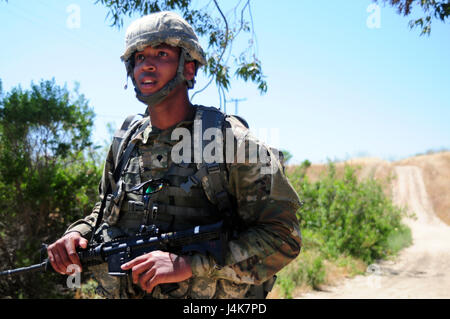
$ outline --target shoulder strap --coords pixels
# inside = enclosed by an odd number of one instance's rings
[[[238,120],[248,129],[249,128],[249,124],[248,123],[245,119],[240,116],[236,115],[227,115],[227,116],[236,118]]]
[[[118,164],[118,158],[120,153],[119,150],[121,146],[121,144],[124,139],[128,134],[126,133],[131,133],[131,131],[129,132],[130,125],[132,126],[137,124],[140,121],[137,121],[133,123],[133,119],[134,119],[136,115],[132,114],[134,115],[129,115],[124,121],[122,125],[119,129],[117,129],[114,135],[112,143],[112,148],[114,164],[115,167],[117,162]]]
[[[143,122],[139,120],[132,122],[135,116],[136,115],[131,115],[126,118],[121,127],[115,133],[112,144],[114,175],[114,181],[117,182],[121,173],[125,166],[134,148],[135,144],[130,142],[131,138],[137,135],[147,128],[150,122],[149,118]]]
[[[206,179],[205,185],[207,185],[205,191],[206,192],[213,197],[211,200],[217,207],[220,213],[224,214],[227,220],[231,221],[234,217],[233,213],[234,209],[232,202],[227,191],[222,181],[222,176],[226,164],[213,162],[209,163],[205,162],[202,155],[202,160],[197,166],[198,169],[195,174],[189,176],[188,181],[182,184],[180,187],[188,193],[193,185],[204,184],[200,182]],[[198,151],[202,152],[205,147],[209,142],[202,139],[206,130],[210,128],[217,128],[222,130],[226,115],[216,108],[212,107],[198,106],[197,109],[194,125],[201,123],[201,129],[194,127],[194,152]],[[196,150],[195,147],[200,148],[200,150]]]
[[[116,131],[113,139],[112,146],[114,165],[113,177],[115,183],[117,182],[123,169],[128,161],[131,154],[135,146],[135,142],[129,142],[124,152],[119,152],[123,149],[125,142],[129,141],[134,133],[138,134],[144,130],[149,124],[149,120],[145,121],[140,127],[139,126],[140,121],[135,121],[129,130],[129,126],[136,115],[129,115],[126,119],[119,130]],[[116,191],[109,182],[103,197],[96,221],[91,237],[91,243],[93,240],[94,236],[102,221],[108,195]],[[137,132],[135,130],[139,127]]]

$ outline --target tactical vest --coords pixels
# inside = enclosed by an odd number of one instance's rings
[[[155,225],[163,232],[181,230],[204,224],[209,224],[224,220],[232,223],[235,230],[238,225],[236,221],[237,216],[232,198],[226,189],[227,177],[226,163],[210,163],[204,162],[176,163],[172,162],[170,154],[160,153],[156,143],[139,144],[135,148],[132,142],[134,137],[143,132],[149,125],[149,117],[133,122],[134,116],[129,116],[125,121],[120,129],[116,131],[112,144],[115,172],[108,176],[112,188],[106,198],[103,220],[111,226],[108,231],[110,239],[122,236],[128,236],[136,233],[142,224]],[[196,110],[194,123],[201,123],[201,132],[202,136],[207,129],[214,128],[223,129],[226,117],[230,116],[237,120],[243,130],[248,130],[248,124],[241,118],[237,116],[226,115],[214,107],[195,106]],[[146,197],[144,185],[152,180],[161,180],[166,181],[160,190]],[[193,148],[198,147],[204,148],[210,141],[200,140],[201,145],[193,143]],[[261,285],[257,291],[257,298],[265,298]],[[161,145],[160,150],[171,149],[172,145]],[[179,143],[175,140],[173,144]]]
[[[135,232],[137,227],[143,223],[156,224],[163,231],[171,231],[183,229],[197,225],[213,223],[223,219],[229,220],[233,219],[233,206],[231,198],[225,188],[227,180],[225,163],[207,163],[203,161],[199,163],[173,163],[170,154],[163,152],[170,149],[179,141],[174,141],[170,147],[167,140],[160,148],[162,152],[158,152],[158,144],[148,145],[143,143],[137,147],[130,146],[132,138],[144,130],[148,125],[149,118],[131,123],[132,117],[128,117],[122,126],[115,134],[112,146],[114,158],[114,166],[122,166],[116,176],[108,176],[112,188],[107,200],[103,219],[110,225],[117,225],[129,232]],[[201,135],[209,128],[217,128],[222,129],[225,119],[225,115],[217,109],[212,107],[196,106],[196,111],[194,123],[201,123]],[[164,180],[165,183],[161,190],[145,198],[145,187],[140,187],[152,180]],[[210,141],[200,140],[201,145],[196,145],[194,140],[192,144],[193,148],[200,146],[202,150]],[[245,121],[240,119],[243,126],[248,127]]]

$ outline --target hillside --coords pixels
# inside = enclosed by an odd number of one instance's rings
[[[424,155],[410,158],[394,163],[394,164],[398,166],[411,165],[421,168],[426,190],[434,212],[442,221],[448,225],[450,225],[450,152],[443,152],[430,155]]]
[[[362,158],[354,159],[336,164],[336,170],[342,172],[345,165],[349,165],[358,168],[357,175],[361,178],[373,177],[379,181],[386,182],[389,177],[396,179],[395,167],[400,166],[415,166],[421,169],[422,174],[426,190],[434,212],[445,224],[450,225],[450,152],[442,152],[434,154],[417,156],[394,162],[389,162],[375,158]],[[307,173],[308,177],[313,181],[318,179],[322,173],[326,170],[326,164],[312,164]],[[391,182],[386,186],[386,191],[392,195],[392,187],[395,185]]]
[[[359,159],[350,161],[345,164],[359,167],[359,177],[364,178],[370,176],[385,181],[388,176],[393,177],[387,185],[386,190],[392,197],[397,206],[406,207],[409,213],[414,213],[414,218],[406,217],[405,222],[412,230],[413,244],[401,251],[397,257],[377,262],[369,266],[365,275],[360,275],[350,279],[343,279],[334,286],[321,287],[323,290],[301,294],[296,298],[332,298],[336,299],[347,298],[365,299],[384,298],[450,298],[450,275],[448,271],[450,262],[450,151],[435,154],[418,156],[391,163],[376,159]],[[307,175],[313,179],[318,177],[325,169],[325,165],[312,165]],[[340,169],[344,168],[344,163],[335,165]]]

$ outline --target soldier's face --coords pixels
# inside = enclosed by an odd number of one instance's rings
[[[142,94],[146,95],[155,93],[165,86],[176,74],[178,66],[180,52],[180,48],[171,46],[166,44],[162,44],[155,47],[148,46],[142,51],[135,53],[134,60],[135,64],[134,69],[134,77],[137,85]]]

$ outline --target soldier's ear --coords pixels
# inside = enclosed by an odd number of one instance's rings
[[[184,66],[184,70],[183,74],[187,81],[188,80],[193,80],[195,76],[195,71],[196,67],[195,66],[195,62],[193,61],[187,61]]]

